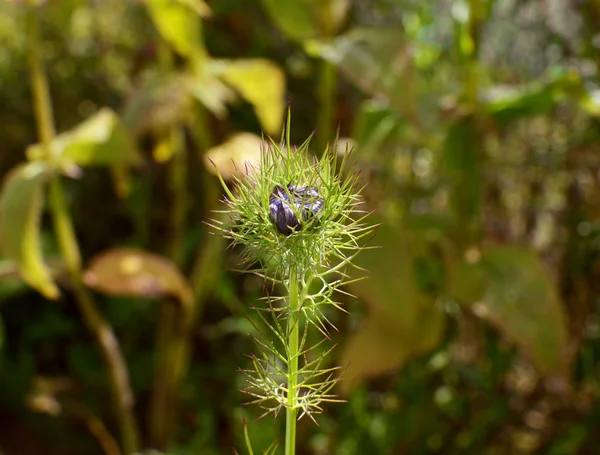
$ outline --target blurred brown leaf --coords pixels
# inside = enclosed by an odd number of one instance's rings
[[[84,280],[87,285],[100,292],[110,295],[147,297],[151,298],[174,297],[184,306],[189,305],[192,299],[192,291],[188,282],[176,266],[167,258],[146,251],[129,248],[116,248],[100,254],[92,259],[84,274]]]

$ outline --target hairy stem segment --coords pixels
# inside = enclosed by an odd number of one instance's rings
[[[68,212],[63,188],[59,174],[51,176],[49,200],[60,250],[72,281],[73,291],[87,327],[94,337],[108,372],[116,412],[121,432],[123,452],[129,455],[135,453],[138,448],[138,433],[133,411],[133,394],[130,386],[127,368],[116,337],[112,328],[102,316],[94,301],[92,294],[85,286],[82,280],[82,274],[80,253],[72,222]],[[31,1],[28,32],[29,42],[29,61],[36,122],[45,158],[52,164],[54,160],[51,151],[51,143],[55,134],[54,122],[47,80],[39,51],[40,41],[39,36],[38,13]]]
[[[288,310],[288,339],[287,392],[286,421],[285,455],[295,455],[296,435],[297,409],[296,407],[297,395],[299,352],[299,328],[300,306],[298,282],[298,271],[294,268],[290,269],[289,287]]]

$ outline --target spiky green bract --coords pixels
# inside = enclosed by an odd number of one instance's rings
[[[223,233],[235,243],[244,245],[243,261],[248,268],[258,263],[261,273],[266,272],[266,276],[275,279],[287,276],[292,265],[300,271],[316,270],[330,265],[336,258],[344,263],[347,259],[347,251],[354,251],[359,245],[360,239],[367,231],[361,220],[351,218],[356,214],[359,198],[356,186],[358,177],[354,174],[344,179],[337,174],[337,155],[327,152],[317,161],[308,154],[309,140],[296,150],[283,150],[273,143],[263,152],[259,168],[248,165],[243,173],[235,178],[235,191],[228,194],[227,204],[229,213],[233,220],[233,226]],[[289,236],[280,234],[269,218],[269,198],[276,185],[286,189],[289,184],[300,186],[315,186],[324,200],[324,205],[318,216],[306,224],[304,228]],[[341,161],[346,161],[347,153]]]
[[[367,223],[367,213],[359,209],[361,202],[358,174],[343,174],[349,154],[345,152],[339,161],[335,146],[326,151],[319,160],[309,154],[309,140],[296,149],[289,147],[289,119],[287,145],[280,147],[272,141],[263,151],[259,166],[247,166],[234,180],[234,188],[230,191],[219,175],[227,196],[225,202],[232,223],[224,224],[214,222],[212,226],[235,244],[245,246],[242,255],[245,270],[258,274],[271,282],[273,289],[280,287],[285,290],[282,297],[272,296],[264,298],[266,304],[257,309],[265,329],[257,327],[260,336],[254,338],[260,353],[252,356],[253,369],[246,372],[249,386],[246,390],[265,411],[277,413],[285,408],[288,419],[286,434],[286,455],[294,441],[295,427],[288,423],[298,417],[320,413],[322,401],[338,401],[330,391],[338,380],[337,369],[326,366],[326,359],[331,349],[325,349],[323,343],[327,341],[330,325],[325,308],[341,308],[334,295],[351,279],[345,272],[373,232],[373,226]],[[281,234],[270,219],[269,199],[275,187],[286,188],[290,185],[315,187],[323,200],[323,208],[300,229],[288,236]],[[307,343],[309,326],[316,326],[323,336],[320,342],[310,347]],[[302,214],[295,213],[299,220]]]

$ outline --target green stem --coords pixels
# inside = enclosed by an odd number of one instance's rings
[[[464,27],[464,31],[465,37],[471,44],[470,52],[464,56],[466,60],[465,64],[466,68],[465,83],[465,97],[469,107],[475,109],[478,103],[479,82],[481,78],[478,59],[480,30],[481,26],[485,19],[485,7],[481,0],[469,0],[468,3],[470,11],[468,23]]]
[[[149,412],[150,442],[155,449],[164,450],[172,440],[175,428],[176,411],[180,384],[185,371],[182,369],[184,352],[188,341],[186,325],[189,318],[189,308],[192,302],[187,302],[181,306],[177,306],[167,300],[163,305],[157,329],[157,353],[156,371]],[[187,179],[187,163],[183,127],[171,125],[168,140],[171,158],[169,162],[171,195],[172,193],[171,227],[169,255],[175,264],[181,267],[183,260],[183,238],[185,230],[186,212],[188,202],[186,189]]]
[[[103,450],[105,455],[122,455],[117,442],[107,428],[102,420],[95,415],[83,405],[77,402],[65,401],[63,405],[65,409],[69,414],[79,419],[87,427],[89,431],[96,439]]]
[[[208,115],[205,107],[199,104],[195,106],[193,118],[190,127],[193,128],[192,134],[193,134],[195,140],[199,146],[198,149],[198,156],[200,163],[204,163],[204,154],[214,145],[215,141],[212,132],[210,128]]]
[[[188,204],[187,191],[187,175],[188,165],[184,141],[185,141],[183,127],[178,127],[174,126],[170,133],[170,140],[173,150],[171,160],[169,164],[170,170],[170,183],[172,196],[171,225],[171,234],[170,257],[178,266],[182,266],[184,251],[184,241],[186,218],[186,213]]]
[[[38,135],[46,159],[51,160],[51,142],[55,135],[53,114],[50,101],[50,97],[48,85],[42,63],[39,50],[41,43],[39,36],[39,27],[37,13],[35,6],[31,6],[31,10],[28,16],[28,35],[30,42],[28,52],[31,82]]]
[[[162,451],[172,442],[175,427],[176,413],[181,380],[183,376],[182,361],[183,356],[181,351],[186,349],[188,341],[188,332],[180,326],[187,316],[186,308],[176,307],[173,302],[164,302],[159,323],[157,339],[157,365],[150,405],[149,426],[150,431],[149,437],[151,446]]]
[[[192,302],[176,307],[173,302],[165,301],[163,305],[157,327],[156,344],[156,369],[149,409],[149,441],[153,448],[164,450],[172,440],[174,435],[178,393],[183,373],[181,369],[182,359],[181,353],[187,342],[187,335],[183,328],[188,318],[188,309]],[[168,154],[169,185],[171,195],[169,256],[176,265],[181,267],[184,259],[183,237],[185,232],[186,212],[188,202],[186,189],[187,183],[187,157],[184,142],[183,125],[171,124],[166,136],[157,140],[164,141],[169,149]],[[174,70],[174,55],[166,42],[161,42],[158,49],[159,68],[164,75],[168,75]]]
[[[63,188],[61,183],[60,176],[55,174],[51,178],[49,186],[49,201],[52,212],[53,222],[61,251],[66,266],[70,274],[79,278],[81,274],[81,257],[74,230],[68,211]]]
[[[182,379],[186,375],[189,368],[190,334],[200,314],[206,299],[216,281],[220,268],[224,240],[217,236],[206,235],[193,264],[190,279],[194,298],[182,308],[176,308],[168,301],[162,313],[157,338],[157,371],[151,400],[149,420],[150,440],[153,447],[163,450],[173,437],[177,399]],[[171,143],[175,149],[172,154],[171,173],[174,196],[179,195],[177,202],[183,204],[178,207],[174,207],[172,213],[173,241],[178,241],[181,247],[181,235],[176,232],[182,232],[184,211],[187,201],[185,194],[187,163],[183,155],[183,128],[179,126],[176,140]],[[204,152],[210,148],[213,142],[205,111],[201,106],[197,106],[191,119],[190,130],[198,147],[200,162],[204,160]],[[207,218],[216,205],[219,195],[219,189],[217,180],[206,172],[203,177],[204,187],[203,195],[205,202]],[[180,248],[172,244],[171,255],[177,263],[182,259]],[[163,48],[162,57],[163,68],[170,66],[168,48]]]
[[[205,234],[204,239],[198,251],[193,264],[190,276],[194,297],[194,303],[190,312],[190,317],[193,321],[199,316],[205,300],[216,283],[220,269],[222,258],[222,249],[225,243],[223,237]],[[199,105],[195,107],[193,119],[190,125],[190,130],[198,147],[198,158],[200,163],[204,163],[204,155],[213,145],[215,141],[212,135],[206,110],[203,106]],[[217,178],[210,174],[204,168],[202,177],[203,187],[202,192],[205,206],[203,215],[205,219],[214,218],[227,222],[226,216],[212,212],[219,208],[220,186]]]
[[[317,130],[317,145],[319,151],[323,151],[327,145],[327,142],[331,139],[334,119],[334,108],[337,91],[337,74],[336,67],[329,61],[322,59],[320,63],[320,73],[318,85],[319,112]]]
[[[115,335],[110,326],[103,318],[95,304],[92,295],[83,283],[79,248],[68,211],[60,176],[56,173],[50,180],[49,201],[53,217],[53,221],[61,252],[72,281],[74,294],[86,325],[95,338],[101,355],[109,374],[110,383],[122,436],[123,452],[128,455],[135,453],[138,447],[138,434],[132,410],[133,406],[133,396],[129,382],[127,369]],[[32,3],[32,10],[29,19],[29,60],[36,121],[44,155],[49,162],[54,165],[51,153],[51,143],[55,135],[55,129],[47,79],[43,68],[39,50],[40,42],[37,12]]]
[[[285,455],[295,455],[296,436],[297,408],[296,410],[297,395],[299,348],[299,312],[300,304],[298,288],[298,277],[295,268],[290,271],[289,286],[288,313],[288,366],[287,376],[288,374],[286,417]]]

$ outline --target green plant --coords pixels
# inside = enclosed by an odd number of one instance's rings
[[[322,349],[322,343],[329,339],[328,330],[332,325],[326,316],[330,308],[342,309],[335,299],[335,292],[344,292],[341,287],[351,281],[346,271],[372,234],[374,227],[367,222],[368,213],[359,209],[361,203],[358,173],[343,175],[349,154],[345,153],[339,164],[334,147],[329,147],[319,160],[311,158],[309,154],[310,138],[294,151],[290,144],[290,118],[288,114],[286,145],[279,148],[273,141],[263,150],[259,167],[247,165],[246,170],[235,178],[235,189],[231,192],[219,173],[226,195],[226,212],[233,221],[227,225],[216,222],[212,225],[234,243],[245,246],[242,257],[248,271],[263,277],[275,288],[283,288],[283,296],[270,295],[264,298],[265,305],[256,309],[266,329],[255,341],[260,353],[252,356],[252,369],[246,372],[249,386],[245,391],[253,397],[253,402],[265,410],[264,414],[286,412],[285,454],[295,454],[296,420],[306,415],[315,421],[314,414],[321,413],[321,403],[341,401],[331,392],[338,379],[338,367],[327,367],[327,357],[331,349]],[[310,326],[316,327],[323,336],[317,343],[307,343]]]

